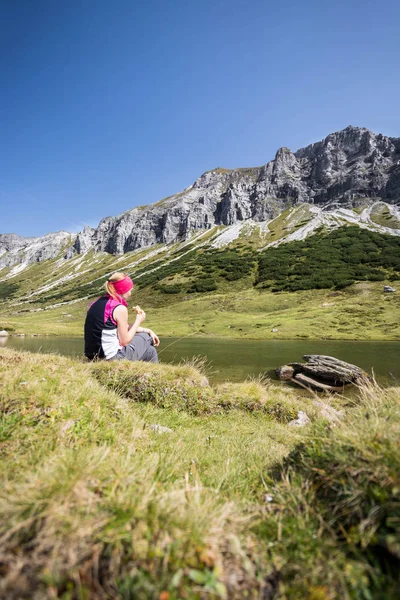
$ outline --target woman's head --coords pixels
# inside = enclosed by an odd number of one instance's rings
[[[129,276],[124,273],[120,272],[116,272],[109,277],[105,284],[105,288],[108,294],[112,297],[117,300],[121,297],[127,299],[130,297],[132,289],[134,284]]]

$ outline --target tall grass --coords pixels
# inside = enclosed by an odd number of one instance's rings
[[[299,432],[284,433],[281,425],[262,415],[245,412],[240,423],[231,410],[229,417],[219,411],[211,415],[203,398],[200,412],[197,392],[203,390],[215,396],[201,372],[189,364],[177,367],[153,365],[136,364],[92,365],[57,356],[23,353],[1,350],[0,355],[2,381],[0,399],[2,411],[1,425],[0,560],[1,573],[0,594],[8,598],[30,598],[33,589],[38,598],[160,598],[231,598],[256,597],[271,584],[265,579],[273,571],[250,529],[257,518],[252,499],[257,497],[268,448],[271,462],[278,461],[300,437]],[[185,401],[166,407],[150,402],[158,384],[162,387],[193,391],[196,409]],[[100,373],[109,377],[108,384],[117,373],[126,386],[139,376],[141,389],[147,401],[135,402],[123,396],[121,386],[112,391],[96,380]],[[173,433],[160,435],[146,426],[154,422],[173,426]],[[145,392],[146,380],[151,392]]]
[[[355,407],[348,411],[345,421],[333,428],[316,423],[309,439],[296,447],[285,460],[284,468],[269,477],[268,486],[272,501],[266,505],[265,532],[276,561],[285,554],[284,578],[287,597],[296,598],[310,597],[323,599],[336,598],[397,598],[400,582],[400,388],[379,389],[375,383],[361,386]]]

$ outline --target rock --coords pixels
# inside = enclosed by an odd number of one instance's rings
[[[72,243],[76,236],[69,233],[61,231],[62,232],[50,233],[42,237],[34,238],[24,238],[14,234],[0,234],[0,267],[8,267],[20,264],[29,264],[54,258],[59,255],[63,247]]]
[[[278,332],[278,329],[277,328],[274,328],[270,331],[274,333]]]
[[[288,365],[283,365],[285,366],[280,367],[275,371],[280,380],[291,380],[294,374],[294,369],[293,367]]]
[[[61,428],[60,430],[60,434],[63,438],[67,433],[75,424],[75,420],[73,419],[68,419]]]
[[[322,417],[326,418],[329,422],[334,424],[340,421],[344,415],[344,411],[339,411],[327,404],[318,400],[313,400],[313,405],[317,407]]]
[[[1,330],[0,333],[0,337],[5,337],[9,336],[9,333],[5,330]]]
[[[25,265],[61,255],[66,260],[90,250],[119,254],[161,243],[168,244],[189,239],[193,233],[204,231],[219,225],[234,226],[238,223],[249,220],[256,222],[267,221],[276,217],[284,210],[300,203],[309,203],[314,211],[326,209],[325,216],[329,211],[357,207],[361,199],[370,205],[379,200],[392,204],[398,203],[400,196],[400,139],[373,133],[367,129],[349,126],[342,131],[330,134],[325,139],[294,152],[287,148],[280,148],[272,161],[256,168],[228,169],[217,168],[203,174],[190,186],[181,192],[152,205],[133,208],[120,215],[102,219],[96,228],[85,226],[82,232],[72,235],[66,232],[52,233],[40,238],[23,238],[14,234],[0,234],[0,268],[20,264]]]
[[[149,426],[150,429],[157,432],[158,433],[172,433],[173,431],[173,430],[167,427],[156,424],[153,424]]]
[[[304,411],[299,411],[298,414],[298,418],[295,420],[289,422],[288,425],[290,426],[301,427],[307,425],[311,423],[310,419]]]

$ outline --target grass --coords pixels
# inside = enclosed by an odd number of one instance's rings
[[[380,225],[394,229],[400,229],[400,221],[393,215],[391,213],[387,205],[380,203],[375,205],[372,211],[370,216],[373,221],[379,225]]]
[[[395,238],[356,230],[350,227],[341,229],[330,235],[321,233],[304,242],[258,252],[272,235],[278,238],[310,219],[309,205],[301,205],[287,210],[269,223],[269,232],[260,233],[259,227],[243,228],[242,235],[227,248],[220,250],[209,247],[219,228],[203,232],[180,244],[157,246],[138,250],[118,257],[90,252],[67,261],[61,258],[31,265],[13,278],[3,280],[1,293],[3,298],[0,307],[0,328],[19,334],[81,336],[87,308],[91,301],[103,293],[103,284],[108,275],[116,269],[129,272],[137,283],[131,303],[143,305],[147,314],[147,324],[163,336],[200,336],[257,339],[313,339],[400,340],[399,294],[383,294],[384,283],[399,287],[395,267],[397,259],[391,250],[397,243]],[[318,248],[330,240],[334,246],[339,235],[355,252],[355,262],[339,264],[344,268],[365,267],[365,260],[385,262],[378,277],[389,276],[387,281],[360,281],[337,290],[331,288],[276,292],[259,286],[301,285],[301,277],[286,275],[276,265],[271,281],[265,279],[271,266],[257,260],[261,257],[282,256],[282,269],[295,260],[307,267],[306,253],[313,247],[314,261],[323,263],[327,274],[335,271],[329,261],[318,261]],[[302,249],[298,257],[293,249],[300,245]],[[365,245],[367,238],[376,242]],[[7,275],[7,269],[1,272],[2,277]]]
[[[279,214],[275,219],[268,223],[268,232],[264,241],[264,245],[272,242],[276,242],[290,233],[298,226],[305,224],[311,218],[311,214],[309,205],[303,204],[296,207],[289,208]]]
[[[272,476],[269,481],[272,500],[267,509],[267,526],[264,533],[269,540],[275,560],[282,559],[290,550],[297,558],[296,562],[288,567],[284,596],[290,598],[371,598],[378,599],[395,598],[399,590],[400,543],[400,475],[399,448],[400,420],[399,389],[378,390],[371,384],[363,387],[356,407],[348,412],[345,423],[333,429],[316,426],[310,440],[291,452],[278,476]]]
[[[142,363],[86,363],[60,356],[23,353],[2,349],[0,353],[1,390],[0,596],[12,599],[33,597],[73,599],[110,598],[160,599],[245,598],[329,600],[335,598],[395,598],[399,583],[400,547],[400,466],[399,457],[400,421],[399,388],[382,390],[373,385],[365,386],[352,400],[324,398],[326,402],[344,407],[344,418],[333,425],[321,415],[312,400],[263,379],[209,387],[201,364],[153,365]],[[298,429],[287,425],[288,419],[300,408],[310,416],[313,425]],[[150,428],[151,423],[172,428],[170,433],[158,433]]]
[[[195,336],[228,337],[254,339],[313,339],[400,340],[400,324],[399,320],[400,300],[398,294],[384,294],[382,282],[361,282],[341,291],[315,290],[276,293],[250,288],[242,288],[234,282],[226,285],[224,293],[195,294],[178,298],[167,297],[167,306],[154,306],[154,294],[146,290],[135,292],[131,303],[141,305],[146,309],[147,319],[146,324],[162,336]],[[0,314],[0,328],[8,329],[13,333],[73,336],[81,336],[86,312],[90,299],[37,312],[24,312],[16,314],[15,310],[5,306]],[[395,287],[400,287],[400,282],[390,282]],[[278,332],[271,332],[276,327]]]
[[[2,350],[0,356],[2,376],[1,463],[2,467],[1,522],[3,593],[28,598],[29,590],[36,589],[45,597],[95,597],[98,589],[104,594],[126,593],[124,597],[153,598],[167,590],[170,598],[195,597],[206,591],[210,597],[240,597],[260,588],[257,571],[265,561],[261,553],[255,552],[249,525],[255,517],[251,509],[252,499],[258,497],[260,477],[267,461],[274,464],[301,438],[299,432],[285,427],[264,414],[244,412],[237,427],[238,413],[197,416],[179,406],[161,409],[156,404],[132,402],[97,382],[99,365],[90,365],[62,357],[33,355]],[[203,374],[191,366],[155,366],[164,376],[160,388],[180,377],[180,383],[200,392],[206,388]],[[161,436],[147,426],[153,423],[173,426],[173,433]],[[231,590],[229,580],[240,580],[244,583]],[[126,364],[133,380],[137,365]],[[154,372],[154,365],[145,365],[147,374]],[[20,558],[17,565],[13,559],[17,550]]]
[[[383,294],[382,284],[373,282],[363,282],[341,291],[319,290],[275,293],[250,289],[242,289],[232,293],[200,295],[171,304],[167,307],[152,308],[147,311],[150,326],[162,335],[178,336],[191,335],[204,335],[212,337],[239,337],[251,339],[311,339],[396,340],[400,339],[400,327],[398,319],[400,301],[398,295]],[[279,332],[272,332],[275,327]]]

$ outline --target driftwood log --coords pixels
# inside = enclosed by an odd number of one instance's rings
[[[363,382],[368,381],[369,377],[367,373],[357,366],[340,360],[330,356],[320,355],[303,355],[304,363],[291,363],[278,368],[276,373],[280,379],[292,382],[308,389],[312,389],[321,391],[338,392],[343,391],[344,387],[349,384],[359,384]]]

